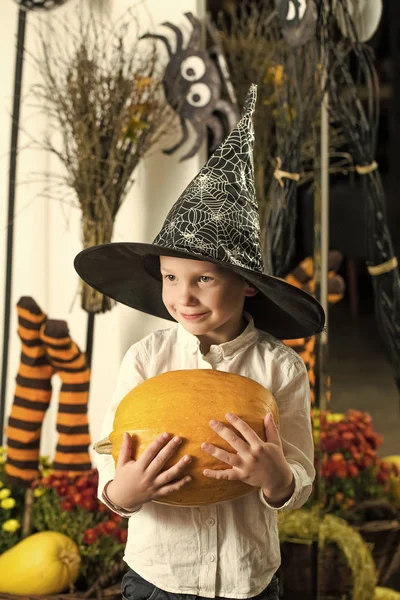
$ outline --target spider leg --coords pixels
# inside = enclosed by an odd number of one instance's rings
[[[201,22],[190,12],[185,13],[185,15],[193,26],[193,30],[191,36],[187,45],[187,48],[192,48],[196,49],[201,47]]]
[[[149,38],[157,39],[162,41],[165,43],[168,53],[169,57],[172,57],[173,54],[171,46],[169,40],[164,36],[157,34],[152,34],[148,33],[141,36],[140,39]]]
[[[167,149],[164,149],[163,152],[164,153],[169,155],[176,151],[176,150],[188,140],[189,134],[188,128],[186,122],[183,118],[180,118],[180,121],[182,129],[182,138],[173,146]]]
[[[210,151],[214,151],[217,147],[223,140],[224,136],[223,128],[221,123],[219,119],[214,115],[210,115],[206,122],[207,127],[211,129],[213,136],[212,144],[210,147]]]
[[[236,125],[240,117],[237,106],[222,99],[219,99],[216,103],[214,111],[219,111],[224,114],[227,119],[229,131],[231,131]]]
[[[195,142],[190,151],[180,158],[179,162],[183,162],[183,161],[192,157],[197,153],[201,146],[203,142],[204,138],[205,128],[203,123],[202,122],[198,128],[197,129],[196,124],[193,124],[195,128],[197,134],[197,138]]]
[[[169,22],[164,22],[160,25],[162,25],[171,29],[176,35],[176,44],[177,44],[176,48],[175,53],[181,52],[183,47],[183,36],[181,30],[175,25]]]

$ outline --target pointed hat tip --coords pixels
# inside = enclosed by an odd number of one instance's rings
[[[257,98],[257,84],[252,83],[248,91],[245,101],[243,109],[242,117],[247,118],[251,118],[255,109],[256,102]]]

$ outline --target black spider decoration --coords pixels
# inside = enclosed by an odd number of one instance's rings
[[[175,25],[167,21],[161,24],[172,30],[176,36],[176,51],[173,52],[170,42],[164,35],[146,33],[142,38],[154,38],[163,41],[168,52],[169,60],[163,78],[163,85],[167,101],[179,116],[182,129],[182,136],[178,143],[168,149],[162,151],[167,154],[172,154],[188,140],[189,133],[186,121],[190,121],[197,135],[194,145],[180,160],[181,162],[194,156],[199,149],[205,136],[205,125],[212,131],[211,152],[217,147],[236,124],[238,119],[236,107],[229,102],[221,98],[223,82],[219,70],[207,51],[201,48],[201,22],[190,12],[184,14],[192,25],[193,29],[188,45],[183,49],[183,36],[181,30]],[[228,131],[224,131],[222,119],[226,119]]]
[[[288,43],[292,46],[300,46],[310,41],[315,34],[317,18],[317,10],[314,0],[276,0],[279,20],[283,36]]]
[[[27,10],[50,10],[66,3],[69,0],[15,0],[20,7]]]

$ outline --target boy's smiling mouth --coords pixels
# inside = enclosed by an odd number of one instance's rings
[[[194,320],[200,318],[208,313],[204,312],[203,313],[199,313],[189,314],[180,313],[183,318],[189,320]]]

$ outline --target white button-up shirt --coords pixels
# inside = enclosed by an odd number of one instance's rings
[[[253,492],[234,500],[198,507],[178,507],[152,502],[147,503],[129,518],[128,537],[124,558],[129,567],[155,586],[169,592],[210,597],[248,598],[258,594],[267,586],[280,564],[280,551],[277,524],[277,509],[267,503],[261,490],[255,488]],[[143,381],[164,372],[183,369],[214,369],[239,374],[253,379],[272,392],[278,405],[280,418],[280,432],[285,456],[294,474],[295,486],[293,495],[281,508],[299,508],[309,497],[315,473],[313,465],[313,445],[310,415],[309,382],[304,362],[295,352],[273,337],[256,329],[250,315],[244,314],[249,321],[245,330],[235,340],[212,346],[206,355],[201,354],[199,340],[180,325],[168,329],[156,331],[135,344],[128,350],[121,364],[114,396],[105,416],[101,437],[106,437],[112,431],[114,414],[119,403],[130,390]],[[97,462],[99,473],[99,498],[105,484],[114,477],[114,461],[110,455],[98,455]]]

